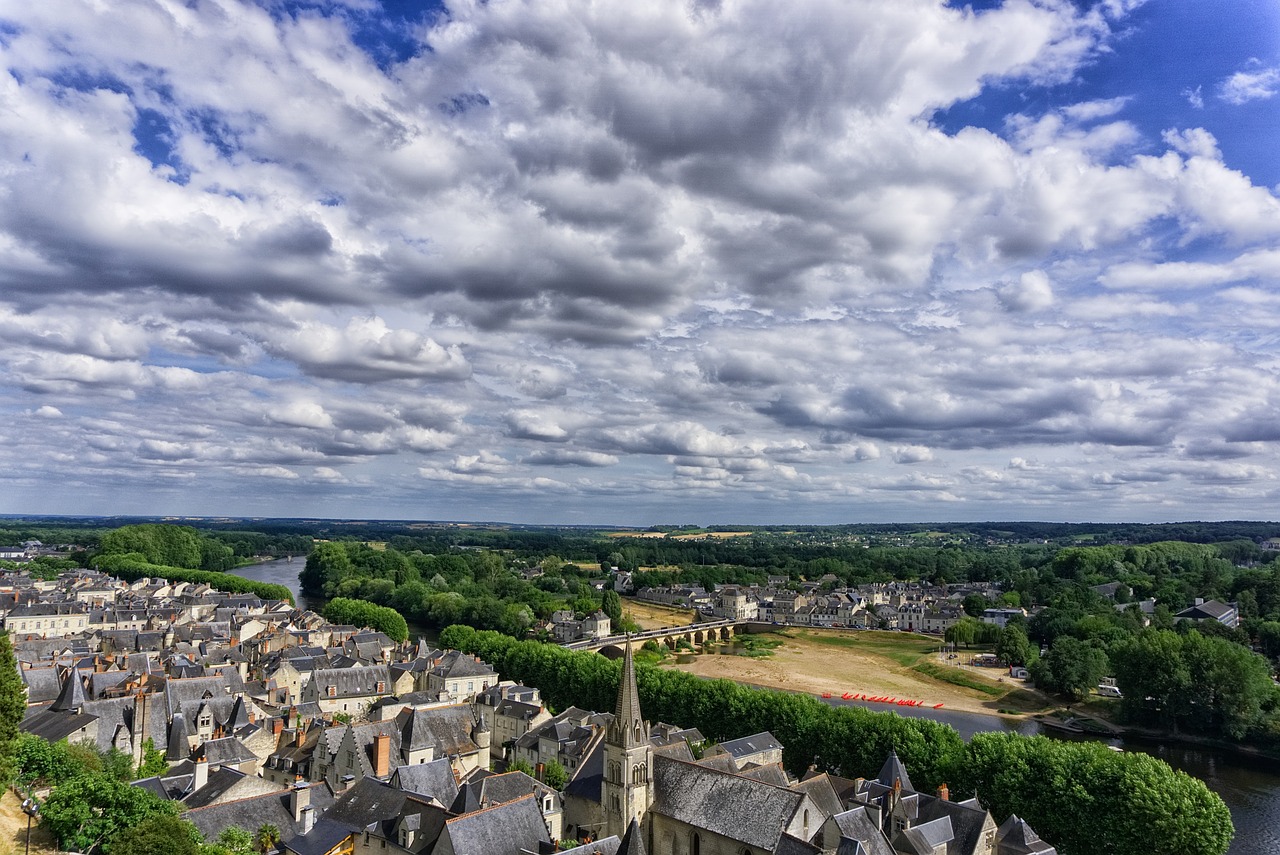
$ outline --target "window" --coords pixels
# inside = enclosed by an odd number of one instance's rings
[[[693,832],[691,838],[691,851],[692,855],[701,855],[700,836],[697,832]]]

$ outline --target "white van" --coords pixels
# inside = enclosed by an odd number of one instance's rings
[[[1119,688],[1115,685],[1102,684],[1097,687],[1099,696],[1114,698],[1122,698],[1123,696]]]

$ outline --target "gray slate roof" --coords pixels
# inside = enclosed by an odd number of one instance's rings
[[[786,826],[806,799],[804,794],[762,783],[748,778],[661,756],[655,754],[653,764],[653,788],[655,798],[651,809],[660,814],[738,842],[770,851],[774,851]],[[816,833],[820,820],[815,816],[813,829]]]
[[[521,855],[528,851],[539,852],[540,844],[549,845],[550,839],[541,813],[533,795],[446,821],[441,837],[448,835],[454,853],[484,853],[488,855]]]
[[[406,791],[434,798],[443,805],[449,805],[457,794],[458,788],[448,757],[444,757],[424,764],[399,766],[393,773],[391,783]]]

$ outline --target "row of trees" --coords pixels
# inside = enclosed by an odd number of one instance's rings
[[[101,570],[127,581],[135,581],[142,578],[161,578],[175,582],[186,582],[209,585],[218,590],[233,593],[243,593],[254,594],[263,599],[293,601],[293,595],[286,586],[252,580],[232,574],[201,570],[192,570],[150,563],[139,553],[99,555],[94,563]]]
[[[404,642],[408,637],[407,621],[400,613],[391,608],[376,605],[366,601],[337,597],[330,601],[324,608],[323,615],[330,623],[337,625],[353,625],[359,627],[367,627],[383,632],[395,642]]]
[[[618,626],[623,626],[620,600],[602,599],[588,579],[599,572],[593,567],[585,571],[552,555],[541,560],[543,575],[529,582],[513,573],[499,553],[475,550],[444,554],[404,553],[394,548],[374,549],[359,543],[328,542],[318,544],[309,556],[300,577],[304,590],[315,595],[365,600],[394,610],[415,623],[441,628],[460,623],[522,637],[537,621],[545,621],[558,609],[583,614],[605,607]]]
[[[713,740],[736,738],[768,729],[784,746],[784,764],[796,775],[812,765],[848,777],[874,775],[891,749],[897,751],[918,785],[928,789],[947,781],[954,793],[975,793],[1000,822],[1012,812],[1024,817],[1065,855],[1105,852],[1121,855],[1219,855],[1228,847],[1233,832],[1228,808],[1203,783],[1147,755],[1111,752],[1101,744],[1064,742],[1007,734],[978,735],[967,744],[951,728],[926,719],[914,719],[852,707],[831,707],[809,696],[747,688],[724,680],[704,680],[682,672],[639,667],[636,679],[646,717],[696,727]],[[572,704],[599,709],[610,709],[617,692],[619,665],[599,656],[457,626],[442,632],[441,644],[478,654],[508,677],[539,687],[549,704],[562,707]]]

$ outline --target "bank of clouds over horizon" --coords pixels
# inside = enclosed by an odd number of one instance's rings
[[[1208,129],[1171,126],[1155,137],[1127,117],[1137,93],[1009,115],[1000,130],[943,128],[939,112],[996,87],[1062,88],[1123,43],[1138,2],[1009,4],[979,13],[927,3],[701,3],[635,7],[576,3],[459,3],[409,34],[417,49],[397,57],[366,38],[376,12],[339,3],[267,8],[204,0],[101,8],[83,1],[8,10],[0,18],[4,112],[0,116],[0,350],[8,511],[250,513],[640,522],[692,513],[746,521],[786,519],[1265,517],[1274,505],[1280,397],[1276,358],[1280,209],[1276,193],[1228,165]],[[1242,110],[1271,102],[1279,72],[1245,60],[1232,77],[1205,81],[1194,97]]]

